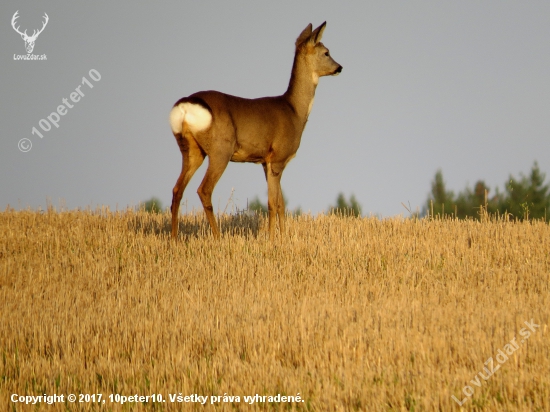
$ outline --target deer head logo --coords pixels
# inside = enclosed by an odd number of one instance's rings
[[[26,29],[23,33],[19,30],[19,26],[16,27],[16,20],[19,16],[18,15],[18,10],[13,16],[12,21],[12,26],[16,32],[20,34],[22,38],[25,42],[25,47],[28,54],[32,53],[36,40],[40,33],[43,31],[47,24],[49,19],[48,15],[45,12],[44,16],[45,20],[42,27],[39,31],[34,30],[32,36],[28,36],[26,33]]]

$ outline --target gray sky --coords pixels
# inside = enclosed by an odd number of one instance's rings
[[[306,211],[321,212],[334,203],[338,193],[355,194],[365,212],[387,216],[406,213],[400,202],[422,208],[437,168],[441,168],[449,188],[458,191],[482,178],[491,188],[502,187],[509,174],[528,173],[534,161],[550,175],[550,2],[470,1],[450,2],[428,1],[255,1],[63,2],[57,1],[27,2],[3,0],[0,4],[0,116],[2,128],[0,143],[0,208],[45,207],[48,198],[57,207],[62,200],[68,208],[107,205],[121,209],[157,195],[166,207],[171,201],[171,192],[181,168],[181,155],[169,128],[168,115],[174,101],[197,91],[212,89],[249,98],[282,94],[288,85],[296,38],[310,21],[315,27],[327,20],[323,41],[343,70],[341,76],[322,78],[297,157],[287,166],[281,183],[291,209],[299,205]],[[230,163],[213,194],[214,208],[223,211],[234,187],[233,202],[242,209],[257,194],[265,202],[268,188],[260,165]],[[31,33],[42,26],[44,11],[49,15],[49,23],[37,39],[33,54],[47,56],[47,61],[14,61],[14,55],[26,55],[24,42],[11,26],[12,15],[18,10],[21,29]],[[194,176],[184,195],[182,210],[201,207],[196,191],[206,169],[206,161]],[[38,124],[58,108],[64,97],[73,105],[50,131],[44,132]],[[32,150],[23,154],[17,144],[25,137],[32,142]],[[84,96],[75,104],[68,98],[79,85]],[[95,82],[88,72],[95,69],[102,78]],[[34,127],[43,134],[43,139],[32,133]]]

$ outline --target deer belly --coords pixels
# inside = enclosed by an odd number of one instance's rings
[[[258,151],[246,151],[241,148],[235,151],[230,160],[233,162],[238,162],[259,163],[264,163],[264,155]]]

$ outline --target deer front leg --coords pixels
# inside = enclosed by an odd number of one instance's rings
[[[275,226],[276,216],[279,215],[279,224],[282,236],[284,228],[284,204],[280,184],[284,165],[268,163],[266,176],[268,185],[268,201],[269,223],[269,232],[271,241],[275,238]]]

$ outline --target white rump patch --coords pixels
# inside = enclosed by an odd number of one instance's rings
[[[212,119],[211,113],[204,107],[202,105],[185,102],[173,107],[170,113],[170,124],[174,134],[178,134],[182,132],[184,123],[186,124],[189,130],[193,133],[205,130],[211,125]]]

